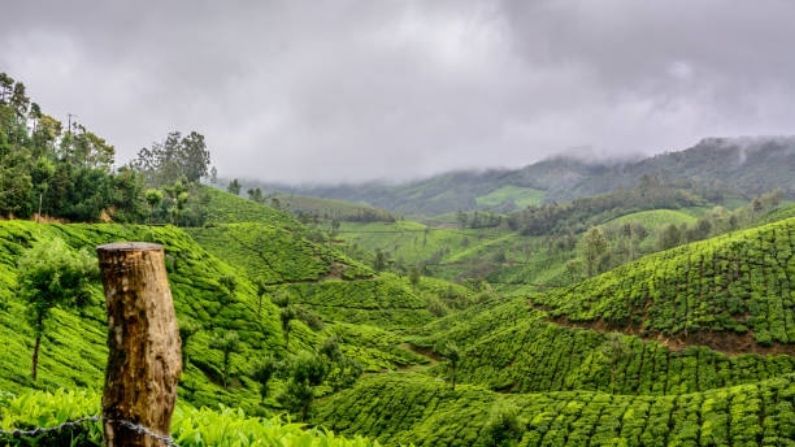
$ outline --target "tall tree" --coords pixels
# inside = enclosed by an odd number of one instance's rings
[[[55,307],[81,307],[87,305],[90,299],[90,284],[98,275],[98,268],[96,258],[87,251],[72,251],[61,239],[51,239],[37,243],[22,255],[18,263],[20,292],[28,302],[28,318],[35,335],[31,370],[33,381],[37,378],[38,361],[42,337],[45,332],[48,318]]]
[[[291,329],[291,321],[297,318],[297,310],[292,306],[288,306],[281,309],[280,316],[281,325],[285,340],[285,347],[289,347],[289,337]]]
[[[256,365],[253,376],[260,386],[260,397],[263,404],[269,393],[269,385],[271,380],[274,376],[278,369],[278,362],[271,356],[267,356]]]
[[[325,378],[328,372],[328,365],[322,357],[316,354],[307,352],[302,352],[292,360],[291,373],[286,390],[279,398],[280,403],[286,408],[292,412],[298,414],[301,420],[306,421],[308,417],[314,398],[313,387],[320,385]]]
[[[461,352],[457,345],[453,342],[448,342],[440,346],[437,346],[436,351],[444,357],[448,362],[448,373],[450,378],[452,390],[455,390],[456,385],[457,367],[461,357]]]
[[[240,195],[240,192],[242,187],[238,179],[233,179],[227,186],[227,191],[232,194],[237,195],[235,196]]]
[[[674,224],[668,224],[662,231],[659,236],[658,241],[658,245],[659,249],[664,250],[675,247],[681,243],[682,239],[682,233],[680,229]]]
[[[23,120],[27,114],[30,101],[26,94],[26,90],[24,84],[20,82],[16,82],[13,87],[9,103],[15,112],[18,120]]]
[[[151,185],[158,186],[173,183],[183,178],[189,183],[198,183],[200,179],[207,176],[210,163],[210,154],[203,135],[194,131],[185,137],[179,132],[170,132],[162,142],[154,142],[150,148],[142,148],[139,152],[136,159],[131,162],[131,166],[144,174]]]
[[[586,266],[588,277],[592,276],[598,272],[598,266],[600,257],[605,253],[608,247],[608,241],[601,229],[597,227],[593,227],[585,234],[583,242],[583,256]]]
[[[262,188],[257,187],[256,188],[248,189],[247,193],[249,197],[249,199],[257,203],[264,203],[265,199],[265,197],[261,189]]]
[[[217,333],[210,344],[210,348],[221,351],[223,355],[222,368],[222,378],[224,388],[228,388],[231,364],[231,354],[240,352],[240,338],[236,331],[227,331],[222,333]]]
[[[5,104],[11,94],[14,83],[14,79],[4,72],[0,72],[0,103]]]

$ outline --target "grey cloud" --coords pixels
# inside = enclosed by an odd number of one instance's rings
[[[50,112],[63,118],[69,111],[117,145],[120,162],[173,129],[205,132],[221,174],[293,182],[409,178],[464,167],[516,166],[579,147],[610,157],[683,148],[708,135],[792,134],[795,59],[788,57],[795,32],[788,22],[795,14],[795,4],[785,1],[732,2],[719,0],[650,2],[610,1],[324,1],[225,2],[191,1],[133,2],[111,1],[32,1],[9,4],[0,18],[0,69],[26,82],[32,95]]]

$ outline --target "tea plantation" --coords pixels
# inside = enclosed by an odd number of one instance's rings
[[[367,378],[354,388],[322,402],[317,419],[338,432],[370,435],[390,445],[411,442],[424,446],[482,446],[505,445],[530,446],[667,446],[790,446],[795,445],[795,380],[791,374],[756,383],[701,392],[669,396],[612,394],[586,391],[576,391],[523,394],[499,394],[474,386],[461,386],[453,391],[444,383],[417,374],[393,374],[385,377]]]
[[[333,446],[405,445],[638,446],[795,446],[795,371],[792,272],[794,219],[782,220],[649,255],[571,286],[502,288],[481,284],[472,288],[423,274],[414,281],[396,272],[378,272],[341,243],[305,226],[287,214],[222,192],[210,191],[210,224],[193,228],[107,224],[39,224],[17,220],[0,222],[0,337],[3,341],[0,369],[0,430],[51,425],[96,413],[106,354],[103,297],[99,283],[92,284],[91,305],[80,309],[55,308],[43,338],[38,380],[29,378],[33,333],[25,317],[28,308],[17,292],[20,256],[37,241],[60,239],[75,250],[121,239],[163,243],[179,323],[192,329],[185,346],[186,364],[171,436],[182,446],[328,445]],[[280,399],[290,385],[285,374],[276,373],[264,395],[258,369],[268,357],[283,362],[309,352],[319,355],[331,349],[358,366],[360,373],[341,385],[329,382],[314,388],[307,421],[313,429],[286,422],[291,412]],[[505,267],[499,275],[520,280],[530,274],[551,278],[561,270],[562,261],[510,247],[518,241],[540,249],[542,239],[495,233],[447,254],[448,260],[475,259],[503,246],[511,261],[527,255],[533,262]],[[94,420],[75,428],[34,439],[0,438],[7,445],[99,445],[102,430]],[[428,244],[460,243],[466,235],[451,230],[429,235]],[[219,347],[218,338],[234,332],[238,344],[227,354]],[[381,226],[414,225],[400,222]]]
[[[792,278],[795,268],[795,220],[789,219],[657,253],[568,288],[533,297],[534,302],[550,307],[552,315],[563,316],[574,322],[600,322],[608,326],[636,332],[645,335],[686,336],[701,335],[707,338],[711,332],[725,333],[724,340],[733,335],[750,335],[756,343],[765,346],[795,341],[795,293]]]

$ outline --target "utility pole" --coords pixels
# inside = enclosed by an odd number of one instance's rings
[[[67,131],[71,137],[72,122],[72,118],[75,117],[75,118],[78,116],[71,113],[68,113],[68,127]]]

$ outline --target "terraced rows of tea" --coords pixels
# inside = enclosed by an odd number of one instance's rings
[[[351,324],[358,322],[396,321],[403,324],[423,324],[431,319],[423,287],[413,289],[405,278],[375,274],[369,267],[350,259],[326,245],[308,240],[307,229],[285,214],[224,193],[214,192],[226,208],[215,209],[216,218],[225,219],[224,209],[258,221],[184,230],[169,226],[147,226],[104,224],[39,224],[22,221],[0,221],[0,338],[4,340],[0,365],[0,390],[79,388],[98,389],[102,383],[106,355],[104,301],[99,283],[93,284],[90,304],[81,310],[55,308],[42,342],[38,380],[31,381],[30,368],[33,334],[25,317],[28,308],[17,294],[17,262],[22,253],[38,241],[61,239],[72,249],[92,249],[99,244],[123,240],[139,240],[164,244],[168,273],[180,326],[193,328],[184,348],[186,361],[180,388],[180,397],[196,405],[228,404],[251,411],[262,412],[259,383],[255,379],[257,365],[270,356],[285,358],[298,352],[318,350],[324,340],[334,337],[342,353],[357,361],[364,371],[388,370],[428,361],[401,346],[404,340],[377,324]],[[284,321],[280,322],[280,309],[275,303],[287,294],[296,305],[304,305],[318,313],[314,325],[297,318],[289,322],[289,344],[285,344]],[[224,371],[224,353],[214,345],[215,339],[229,332],[238,336],[228,371]],[[274,378],[267,405],[273,405],[283,385],[279,376]],[[362,306],[362,316],[353,318],[341,308]],[[306,295],[317,300],[317,306],[301,297]],[[232,239],[239,238],[244,245],[236,245]],[[263,255],[252,260],[252,251]],[[392,319],[391,311],[404,317]],[[253,235],[266,236],[267,243]],[[391,297],[391,303],[378,297]],[[271,284],[263,290],[261,283]],[[223,384],[227,374],[229,386]]]
[[[416,350],[438,360],[418,373],[395,373],[369,377],[354,388],[324,399],[315,420],[343,433],[360,433],[390,444],[413,442],[418,445],[506,445],[539,446],[610,445],[645,446],[679,445],[692,446],[735,445],[754,446],[795,445],[795,358],[786,330],[773,329],[779,324],[789,329],[791,274],[795,269],[791,254],[794,218],[655,254],[568,288],[512,298],[497,297],[432,322],[414,331],[409,340]],[[459,347],[454,358],[448,353],[450,343]]]
[[[531,310],[521,323],[497,331],[467,343],[457,367],[459,380],[483,385],[495,390],[515,392],[579,390],[592,390],[623,394],[680,394],[754,382],[795,372],[795,358],[787,355],[761,355],[753,354],[729,355],[701,346],[689,346],[679,350],[672,350],[663,344],[617,333],[608,333],[559,326],[546,320],[546,313]],[[435,368],[439,375],[444,375],[445,366]]]
[[[692,244],[649,256],[568,288],[533,297],[533,301],[548,307],[553,315],[564,317],[573,322],[602,322],[605,326],[650,335],[660,334],[692,337],[694,333],[703,336],[702,343],[727,343],[726,350],[733,348],[727,342],[736,341],[738,350],[742,350],[743,334],[762,346],[795,342],[795,235],[795,220],[790,219]],[[716,332],[722,335],[711,342],[708,335]]]
[[[584,391],[519,394],[500,394],[469,386],[461,386],[454,391],[443,383],[416,374],[398,374],[383,378],[367,378],[355,387],[323,402],[316,419],[338,432],[370,435],[390,444],[414,442],[426,446],[482,446],[505,445],[528,446],[729,446],[795,446],[795,379],[789,375],[756,383],[696,393],[667,396],[610,394]]]

